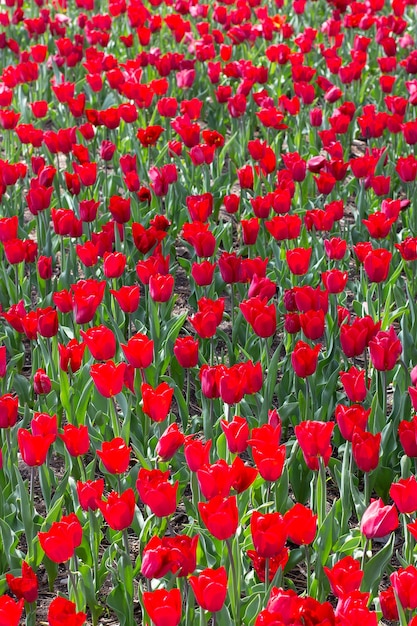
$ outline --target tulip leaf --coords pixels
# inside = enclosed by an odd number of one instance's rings
[[[391,535],[385,546],[376,553],[365,565],[364,572],[364,576],[362,581],[361,588],[364,591],[370,591],[371,595],[371,599],[377,595],[379,585],[381,578],[385,572],[392,556],[395,542],[395,533],[391,533]]]

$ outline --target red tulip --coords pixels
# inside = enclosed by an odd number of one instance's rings
[[[307,273],[312,253],[312,248],[294,248],[286,251],[286,259],[290,270],[293,274],[298,275],[303,275]]]
[[[330,422],[324,422],[308,420],[298,424],[295,428],[296,437],[303,453],[304,459],[309,469],[316,471],[319,469],[319,459],[321,458],[325,466],[327,466],[332,452],[332,448],[330,442],[334,427],[334,423]]]
[[[36,601],[38,597],[38,580],[36,574],[27,562],[23,560],[22,565],[22,574],[21,578],[6,572],[6,581],[11,592],[19,599],[23,599],[27,602],[31,603]]]
[[[162,589],[158,589],[152,592],[143,592],[143,601],[145,609],[155,626],[178,626],[181,620],[182,604],[181,594],[179,589],[175,588],[169,591]]]
[[[409,514],[417,511],[417,481],[414,475],[406,479],[401,479],[397,482],[392,484],[389,491],[389,494],[400,512]]]
[[[166,462],[173,458],[178,449],[185,443],[185,437],[179,430],[178,425],[175,423],[169,426],[160,437],[156,446],[155,450],[157,454],[162,461]]]
[[[135,506],[135,497],[133,489],[130,488],[120,494],[113,491],[109,494],[106,501],[97,502],[98,507],[102,513],[105,520],[112,530],[122,530],[129,527],[133,521]]]
[[[81,508],[85,511],[90,509],[94,511],[98,509],[98,502],[101,501],[104,489],[104,479],[98,479],[94,481],[89,480],[85,482],[78,481],[76,487],[79,501]]]
[[[284,514],[284,521],[286,528],[286,532],[289,540],[297,545],[308,545],[313,542],[317,531],[317,515],[314,515],[312,510],[300,503],[297,503]]]
[[[63,597],[58,596],[50,603],[48,611],[48,622],[49,626],[61,626],[65,623],[65,626],[84,626],[87,616],[85,612],[77,612],[75,603],[72,602]]]
[[[379,331],[369,343],[370,358],[375,369],[382,371],[388,371],[394,368],[397,361],[402,352],[402,345],[396,334],[393,326],[391,326],[388,331]]]
[[[52,434],[35,436],[27,430],[20,428],[17,433],[19,450],[25,463],[29,466],[39,466],[45,463],[50,446],[56,437]]]
[[[207,611],[214,612],[220,611],[224,604],[227,593],[227,584],[228,578],[226,570],[223,566],[217,569],[208,568],[200,572],[198,576],[190,576],[189,582],[198,603],[201,608]]]
[[[62,517],[61,522],[54,522],[48,532],[39,532],[38,535],[41,546],[48,558],[56,563],[60,563],[68,561],[74,554],[77,547],[81,544],[82,538],[82,527],[75,513]]]
[[[353,457],[359,469],[364,472],[369,472],[373,470],[378,466],[381,440],[381,433],[374,434],[361,430],[357,425],[354,429],[352,439],[352,449]]]
[[[199,502],[198,506],[199,512],[203,522],[211,534],[216,538],[220,540],[226,540],[233,536],[236,532],[239,522],[237,505],[235,496],[224,498],[221,496],[216,496],[206,503]]]
[[[321,344],[316,344],[313,349],[306,343],[302,341],[298,341],[294,348],[291,358],[292,365],[297,376],[304,378],[311,375],[316,371],[319,351],[320,353]]]
[[[65,446],[72,457],[82,456],[88,452],[90,445],[89,435],[87,426],[82,425],[78,427],[67,423],[64,427],[64,433],[58,436],[64,441]]]
[[[136,485],[140,498],[151,510],[157,517],[165,517],[171,515],[175,512],[177,505],[177,492],[179,485],[178,481],[173,484],[168,481],[169,476],[169,472],[163,472],[157,469],[153,470],[147,470],[142,468],[139,473]]]
[[[284,546],[287,539],[287,532],[283,516],[279,513],[266,513],[264,514],[254,511],[251,517],[251,532],[252,538],[257,554],[262,557],[267,558],[273,557],[278,555]]]
[[[246,320],[251,326],[256,335],[263,338],[272,336],[276,331],[276,309],[275,304],[271,303],[269,306],[267,303],[267,298],[254,297],[244,301],[240,304],[240,308]]]
[[[127,446],[124,440],[120,437],[116,437],[109,442],[103,442],[101,450],[97,450],[97,454],[101,460],[106,470],[112,474],[121,474],[127,471],[129,465],[130,459],[131,448]]]
[[[359,589],[363,578],[364,574],[360,567],[360,563],[349,555],[340,560],[331,568],[324,566],[324,571],[329,580],[332,592],[335,596],[339,598]]]
[[[364,259],[364,268],[370,282],[381,283],[387,279],[390,267],[390,262],[392,258],[392,253],[388,250],[384,248],[370,250]]]
[[[145,369],[151,365],[154,357],[154,341],[145,335],[140,333],[137,333],[128,340],[127,344],[121,344],[121,347],[127,360],[134,368],[141,369]]]
[[[17,602],[15,601],[7,595],[2,595],[0,598],[0,618],[5,626],[19,626],[24,606],[24,599],[22,598]]]
[[[144,413],[150,417],[152,421],[161,422],[165,420],[169,413],[174,392],[174,389],[169,386],[166,382],[163,382],[154,389],[152,386],[146,383],[142,383],[141,389],[143,404],[142,409]]]
[[[417,589],[416,585],[417,579],[417,568],[410,564],[407,568],[401,567],[390,575],[390,580],[399,601],[403,609],[408,610],[413,610],[417,608]]]
[[[104,325],[90,328],[86,331],[81,330],[80,333],[92,355],[94,359],[105,361],[114,358],[116,351],[116,341],[115,336],[112,330]]]
[[[108,399],[120,393],[123,387],[126,364],[122,363],[116,365],[112,360],[110,360],[101,364],[95,364],[90,367],[90,374],[100,394]]]

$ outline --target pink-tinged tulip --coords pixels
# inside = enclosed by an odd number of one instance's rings
[[[360,529],[367,539],[371,539],[384,537],[398,528],[399,523],[397,510],[395,505],[384,505],[382,499],[372,500],[372,501],[363,514],[361,520]]]

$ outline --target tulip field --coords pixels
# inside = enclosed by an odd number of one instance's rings
[[[417,0],[27,0],[2,0],[0,14],[0,626],[338,626],[417,625]]]

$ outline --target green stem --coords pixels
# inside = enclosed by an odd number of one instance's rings
[[[310,594],[311,580],[311,557],[309,544],[304,546],[305,550],[306,571],[307,593],[309,596]]]
[[[365,507],[367,507],[370,501],[370,494],[371,496],[370,489],[370,477],[369,472],[365,472],[364,477],[364,491]]]
[[[239,588],[236,570],[236,566],[233,554],[232,544],[230,538],[225,541],[226,542],[229,558],[232,575],[233,589],[233,597],[232,608],[234,616],[234,622],[236,625],[240,624],[240,599]]]
[[[326,472],[323,459],[320,456],[319,461],[319,469],[317,479],[317,503],[318,525],[318,529],[320,529],[324,521],[326,514]]]
[[[266,598],[269,586],[269,578],[270,564],[270,560],[271,559],[267,558],[265,560],[265,598]]]
[[[110,408],[111,420],[114,437],[120,437],[121,435],[121,430],[116,408],[116,402],[114,396],[109,399]]]

